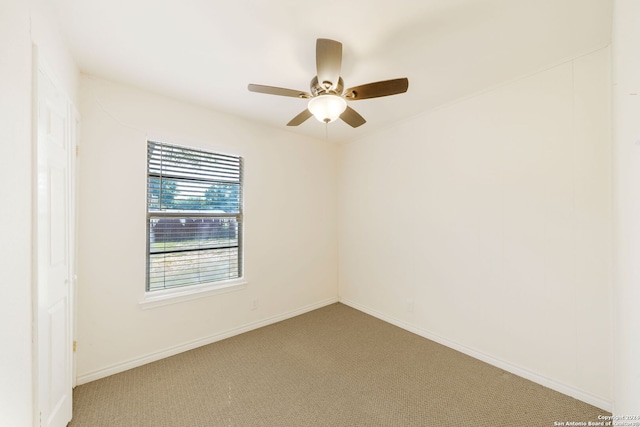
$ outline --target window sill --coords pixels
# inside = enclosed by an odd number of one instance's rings
[[[184,288],[178,288],[166,290],[150,292],[145,292],[143,299],[138,303],[142,309],[148,309],[206,297],[213,295],[241,290],[247,287],[248,282],[245,279],[241,278],[227,281],[205,284],[189,286]]]

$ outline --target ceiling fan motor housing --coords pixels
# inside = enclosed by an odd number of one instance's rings
[[[341,76],[340,78],[339,76],[337,84],[334,85],[332,82],[328,82],[320,83],[316,75],[311,81],[310,86],[310,91],[313,97],[325,94],[332,94],[341,96],[343,92],[344,88],[344,82]]]

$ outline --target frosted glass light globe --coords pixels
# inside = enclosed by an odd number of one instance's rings
[[[319,122],[328,123],[335,121],[346,110],[347,104],[345,99],[337,95],[328,94],[317,96],[311,99],[308,104],[308,109]]]

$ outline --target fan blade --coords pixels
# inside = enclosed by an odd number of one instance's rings
[[[302,91],[277,87],[260,85],[252,84],[248,84],[248,90],[252,92],[284,96],[299,98],[308,98],[311,96],[309,93]]]
[[[406,92],[408,88],[408,78],[400,78],[389,80],[376,82],[362,85],[347,89],[344,96],[350,100],[357,100],[381,97],[398,94]]]
[[[295,117],[288,123],[287,122],[287,126],[297,126],[301,124],[306,121],[306,120],[312,116],[312,113],[307,109],[303,111]]]
[[[317,39],[316,48],[316,63],[318,83],[327,89],[335,89],[338,83],[341,71],[342,53],[342,45],[340,42],[328,39]],[[330,85],[326,84],[325,82],[330,83]]]
[[[354,128],[358,127],[366,123],[366,120],[358,113],[353,109],[351,107],[347,106],[346,110],[340,115],[340,119],[341,119],[348,124]]]

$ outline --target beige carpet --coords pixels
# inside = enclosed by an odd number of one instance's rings
[[[598,415],[611,415],[604,411],[538,385],[408,332],[341,304],[335,304],[288,320],[78,387],[74,390],[74,418],[69,427],[152,427],[276,426],[280,427],[325,426],[436,426],[475,427],[554,426],[554,422],[597,421]]]

